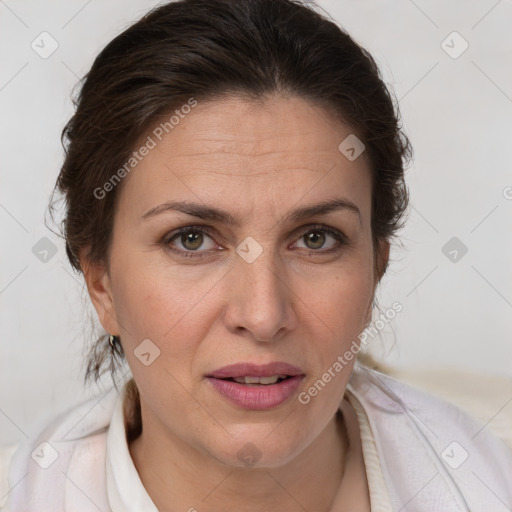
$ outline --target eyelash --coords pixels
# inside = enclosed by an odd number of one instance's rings
[[[209,251],[184,251],[180,249],[171,248],[171,242],[183,234],[196,233],[201,233],[206,234],[211,237],[213,236],[213,230],[205,226],[188,226],[179,229],[165,236],[161,241],[162,245],[171,251],[183,257],[201,258],[209,255]],[[327,250],[309,250],[308,255],[323,255],[332,253],[337,251],[348,244],[348,239],[342,232],[323,225],[313,225],[302,231],[299,239],[311,232],[322,232],[331,235],[337,242],[336,246]]]

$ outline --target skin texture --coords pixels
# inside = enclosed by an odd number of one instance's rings
[[[375,273],[371,232],[371,176],[365,154],[350,162],[337,147],[352,132],[334,121],[326,111],[298,97],[273,96],[259,103],[232,96],[199,104],[126,176],[121,187],[108,266],[82,261],[89,292],[105,331],[119,335],[141,397],[142,433],[129,447],[144,486],[160,510],[241,510],[328,511],[341,484],[348,446],[344,415],[336,414],[352,371],[354,359],[305,406],[295,397],[270,410],[246,411],[226,401],[204,377],[212,371],[232,363],[250,361],[259,364],[282,360],[300,367],[306,375],[297,393],[308,389],[344,353],[370,320],[374,291],[380,277]],[[185,200],[224,209],[241,220],[239,227],[169,211],[142,220],[141,215],[169,200]],[[361,215],[345,209],[295,222],[285,221],[285,215],[296,208],[342,197],[356,205]],[[144,339],[149,339],[160,349],[160,356],[146,367],[133,352]],[[264,250],[251,264],[238,255],[235,249],[250,235]],[[168,236],[183,226],[209,226],[212,231],[199,240]],[[262,453],[258,462],[249,468],[236,454],[249,441]],[[323,227],[330,227],[347,235],[348,243],[329,253],[338,243]],[[359,495],[350,497],[365,511],[368,498],[366,481],[361,481]],[[388,259],[389,244],[379,247],[383,258]],[[169,248],[193,254],[185,258]],[[360,448],[351,458],[361,458]]]

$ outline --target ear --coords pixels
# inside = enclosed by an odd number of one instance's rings
[[[119,335],[119,327],[116,316],[112,291],[111,281],[106,264],[100,263],[94,263],[87,261],[82,257],[80,257],[81,267],[83,272],[89,295],[97,313],[100,322],[103,327],[109,334]]]
[[[387,268],[389,260],[390,248],[390,244],[388,240],[380,240],[376,253],[375,278],[375,287],[377,286],[384,274]]]
[[[380,240],[376,251],[375,252],[374,279],[374,283],[372,295],[372,301],[369,306],[365,320],[365,327],[370,323],[372,315],[373,303],[374,298],[376,289],[378,284],[382,278],[389,262],[390,244],[387,240]]]

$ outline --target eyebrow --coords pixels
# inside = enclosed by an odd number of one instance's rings
[[[219,209],[214,207],[187,201],[169,201],[152,208],[142,215],[141,219],[145,220],[151,218],[168,211],[176,211],[206,220],[215,221],[236,227],[240,226],[241,221],[227,211]],[[342,198],[333,199],[310,205],[296,209],[290,212],[285,216],[284,221],[297,222],[308,218],[327,214],[339,210],[343,210],[357,214],[361,225],[361,214],[359,208],[350,200]]]

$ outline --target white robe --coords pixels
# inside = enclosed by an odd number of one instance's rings
[[[499,512],[512,510],[512,450],[483,424],[450,403],[357,363],[345,393],[357,414],[373,512]],[[7,497],[1,510],[7,512],[158,512],[143,486],[129,453],[123,418],[124,389],[119,395],[113,390],[86,402],[59,416],[40,434],[22,443],[13,456],[8,467]]]

